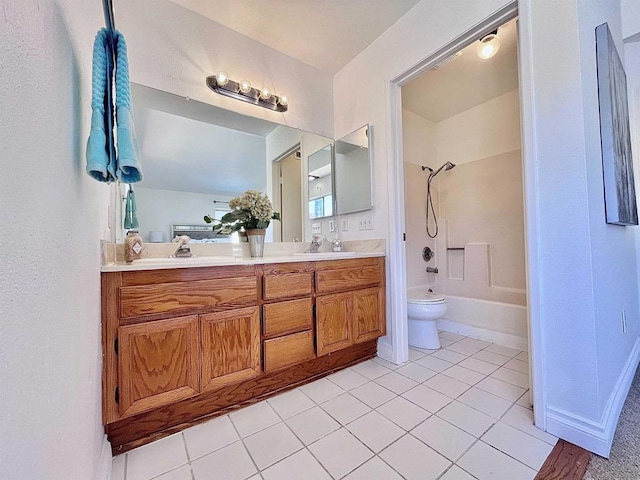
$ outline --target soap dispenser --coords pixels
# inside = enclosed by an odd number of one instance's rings
[[[134,260],[142,258],[142,239],[139,234],[137,230],[129,230],[125,239],[125,258],[126,262],[130,263]]]
[[[338,237],[337,235],[336,235],[332,243],[333,252],[342,252],[342,242]]]

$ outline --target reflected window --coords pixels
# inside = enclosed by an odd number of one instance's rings
[[[327,195],[325,196],[316,198],[309,201],[309,218],[312,219],[326,217],[333,215],[333,204],[332,195]]]

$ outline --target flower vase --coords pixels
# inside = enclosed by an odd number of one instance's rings
[[[248,229],[247,232],[249,244],[249,248],[251,257],[263,257],[264,243],[266,229]]]

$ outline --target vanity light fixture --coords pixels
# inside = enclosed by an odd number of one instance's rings
[[[257,89],[251,86],[250,82],[246,80],[238,82],[231,80],[225,72],[220,71],[215,75],[206,77],[206,82],[208,87],[217,93],[269,109],[280,112],[286,112],[288,109],[288,100],[286,96],[280,96],[273,94],[269,88]]]
[[[482,59],[488,59],[492,57],[499,51],[501,44],[499,39],[497,35],[498,31],[495,30],[484,36],[479,40],[479,44],[477,48],[477,52],[478,56]]]

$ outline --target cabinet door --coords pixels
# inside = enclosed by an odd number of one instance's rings
[[[381,288],[372,288],[370,289],[360,290],[353,292],[353,329],[354,343],[358,343],[374,339],[385,334],[386,326],[385,316],[384,295]]]
[[[122,416],[135,414],[149,409],[181,400],[197,394],[199,390],[198,365],[198,316],[192,315],[119,327],[118,332],[119,351],[118,355],[119,367],[119,411]]]
[[[201,379],[203,391],[216,389],[257,376],[260,372],[260,327],[258,306],[240,309],[201,315],[202,375]]]
[[[318,297],[316,298],[317,339],[317,352],[318,356],[324,355],[344,348],[349,346],[353,343],[350,323],[350,319],[352,307],[352,293],[340,293]]]

